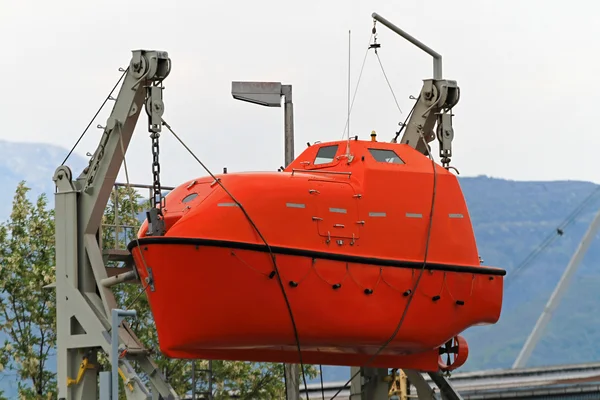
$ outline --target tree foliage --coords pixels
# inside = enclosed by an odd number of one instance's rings
[[[10,220],[0,226],[0,327],[6,338],[0,350],[0,370],[5,369],[17,373],[19,378],[18,385],[19,394],[22,399],[37,399],[55,396],[55,375],[49,370],[48,359],[55,347],[56,337],[56,327],[55,290],[43,288],[54,281],[54,232],[53,211],[46,210],[47,202],[45,195],[39,196],[35,205],[26,197],[29,190],[22,181],[18,186],[14,198]]]

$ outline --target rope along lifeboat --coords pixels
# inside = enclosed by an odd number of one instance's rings
[[[481,265],[467,207],[457,177],[407,144],[354,140],[312,144],[282,172],[232,173],[189,180],[169,193],[163,211],[166,233],[161,236],[147,236],[148,222],[143,223],[137,239],[128,244],[141,280],[147,283],[146,292],[155,321],[161,351],[171,358],[236,360],[299,363],[299,345],[304,363],[334,365],[365,365],[434,371],[455,369],[465,362],[469,350],[460,333],[471,326],[497,323],[501,310],[505,270]],[[453,353],[454,362],[447,361],[441,353]],[[386,341],[390,341],[375,359],[371,358]]]

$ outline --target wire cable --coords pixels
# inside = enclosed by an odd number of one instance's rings
[[[551,233],[535,248],[530,252],[527,256],[511,273],[505,284],[505,289],[511,286],[512,284],[522,272],[531,266],[534,259],[538,256],[551,244],[559,237],[563,235],[565,230],[581,213],[584,209],[600,191],[600,187],[597,187],[561,222],[555,230]]]
[[[304,364],[302,360],[302,355],[300,341],[296,324],[291,306],[285,290],[283,282],[280,275],[274,252],[273,252],[271,247],[241,203],[228,191],[221,181],[210,170],[179,137],[173,130],[169,124],[163,119],[162,123],[190,154],[215,181],[240,209],[243,213],[250,224],[256,232],[267,248],[273,264],[275,274],[278,282],[288,310],[293,328],[295,338],[297,347],[301,372],[305,388],[306,398],[308,400],[309,399],[308,394],[307,382],[304,370]]]
[[[361,68],[355,89],[350,107],[346,120],[342,136],[343,139],[344,137],[349,123],[350,115],[352,111],[354,103],[357,93],[361,79],[365,64],[370,48],[368,46],[364,56]],[[373,33],[372,32],[369,38],[369,45],[370,45],[372,37],[373,37]],[[350,135],[349,131],[348,133],[348,137]]]
[[[122,75],[113,87],[99,108],[77,140],[61,164],[62,167],[76,148],[76,147],[83,138],[86,133],[93,122],[99,114],[109,99],[111,98],[112,94],[117,87],[128,71],[129,67],[124,70]]]
[[[386,74],[383,66],[381,60],[377,51],[375,51],[379,64],[383,73],[385,79],[391,92],[394,99],[396,105],[398,109],[401,114],[403,113],[399,105],[393,89]]]

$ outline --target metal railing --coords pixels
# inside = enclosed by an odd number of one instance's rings
[[[120,223],[121,216],[119,215],[120,203],[121,199],[116,195],[117,189],[125,187],[129,187],[133,189],[144,189],[148,190],[148,197],[143,197],[143,201],[151,201],[153,186],[144,184],[135,184],[115,183],[111,197],[114,203],[114,220],[112,224],[101,224],[99,234],[100,246],[105,251],[109,251],[113,250],[117,251],[121,251],[125,250],[128,243],[128,238],[132,237],[141,224],[141,220],[139,225],[129,225]],[[111,231],[109,237],[114,240],[114,245],[109,248],[104,248],[103,243],[103,235],[106,230]],[[175,187],[163,186],[162,189],[167,192],[171,191]]]

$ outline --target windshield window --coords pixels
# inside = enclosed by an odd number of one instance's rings
[[[392,150],[386,149],[368,149],[371,154],[375,159],[376,161],[381,162],[400,164],[405,164],[403,160]]]
[[[325,146],[320,148],[317,153],[316,157],[314,161],[314,165],[317,165],[329,163],[333,161],[337,152],[338,145],[333,145],[329,146]]]

